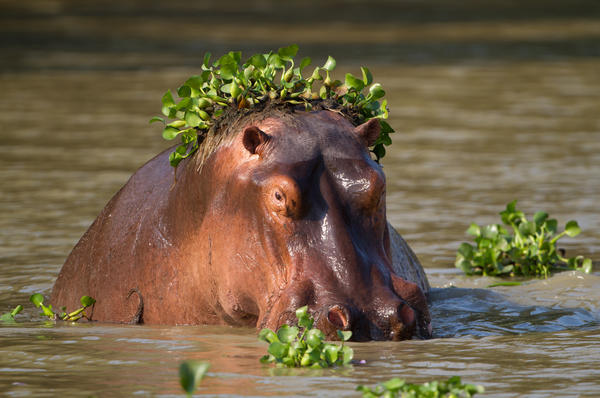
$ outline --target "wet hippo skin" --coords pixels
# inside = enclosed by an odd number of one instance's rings
[[[379,135],[380,123],[374,119],[355,128],[340,112],[325,110],[311,112],[282,110],[247,115],[233,122],[225,138],[207,138],[198,152],[178,166],[176,183],[168,159],[170,150],[163,152],[140,168],[106,206],[69,255],[56,281],[51,297],[52,304],[75,308],[83,294],[96,298],[91,319],[106,322],[185,325],[218,324],[276,328],[285,323],[295,323],[295,309],[307,304],[318,327],[334,340],[337,329],[353,331],[353,340],[399,340],[432,335],[426,297],[429,287],[425,274],[414,253],[386,220],[385,177],[382,167],[371,159],[368,149]]]

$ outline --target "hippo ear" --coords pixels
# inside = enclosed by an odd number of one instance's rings
[[[381,127],[378,119],[374,118],[358,126],[354,130],[355,134],[364,142],[367,147],[372,146],[380,135]]]
[[[265,133],[255,126],[250,126],[245,129],[243,133],[243,143],[245,148],[252,154],[256,154],[259,146],[269,140],[270,137]]]

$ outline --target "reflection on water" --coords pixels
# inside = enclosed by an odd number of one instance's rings
[[[64,258],[101,209],[137,167],[166,147],[156,125],[147,126],[148,119],[159,112],[159,97],[194,73],[204,50],[216,55],[229,50],[260,51],[295,42],[320,65],[329,53],[337,57],[339,71],[359,71],[358,65],[368,65],[387,91],[395,140],[384,162],[388,185],[388,217],[418,253],[435,288],[431,303],[436,339],[428,341],[354,343],[356,357],[367,364],[336,370],[276,370],[256,362],[266,349],[254,330],[206,327],[158,327],[85,324],[71,325],[38,323],[37,311],[27,305],[17,324],[0,324],[0,390],[14,396],[115,396],[180,394],[176,369],[182,359],[209,359],[212,365],[200,393],[228,396],[355,396],[356,384],[374,384],[396,375],[418,383],[459,374],[465,381],[485,385],[489,396],[597,396],[600,389],[600,277],[597,273],[600,248],[600,213],[596,202],[600,194],[600,38],[597,2],[528,1],[527,5],[499,1],[450,3],[444,1],[416,2],[320,2],[318,13],[311,2],[289,2],[287,10],[262,0],[240,12],[238,2],[77,2],[64,0],[0,3],[0,200],[0,313],[26,302],[32,292],[48,293]],[[470,222],[498,223],[498,213],[513,198],[527,214],[544,209],[563,224],[576,218],[584,231],[578,238],[560,240],[570,255],[581,254],[594,259],[596,275],[566,273],[514,287],[485,288],[494,280],[460,276],[453,268],[454,255]],[[326,23],[335,14],[337,23]]]

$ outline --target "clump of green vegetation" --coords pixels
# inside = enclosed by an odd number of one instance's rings
[[[460,397],[467,398],[474,396],[475,394],[484,392],[484,386],[468,384],[462,384],[460,376],[454,376],[445,381],[434,381],[423,384],[410,384],[399,378],[393,378],[379,385],[373,389],[360,385],[357,387],[357,391],[361,391],[364,398],[372,398],[377,397],[392,398],[396,397],[407,398],[435,398],[439,397],[452,398],[456,398]]]
[[[184,362],[180,364],[179,371],[180,383],[182,387],[186,392],[188,397],[191,397],[205,375],[210,365],[209,363],[200,361],[193,360],[189,360]]]
[[[278,329],[276,333],[269,329],[263,329],[259,334],[259,339],[269,343],[268,354],[259,359],[263,363],[275,363],[279,366],[288,367],[299,367],[322,368],[334,366],[340,366],[349,364],[353,357],[353,349],[343,343],[349,340],[352,334],[350,331],[338,331],[338,336],[342,342],[341,346],[324,342],[325,336],[321,330],[313,328],[314,320],[308,313],[308,307],[304,306],[295,311],[299,327],[284,325]]]
[[[20,313],[23,309],[22,305],[17,305],[11,312],[2,314],[0,317],[0,321],[3,322],[10,323],[14,323],[16,315]]]
[[[455,265],[469,275],[500,276],[542,276],[546,278],[551,271],[579,270],[590,274],[592,267],[591,259],[580,256],[565,258],[556,246],[556,242],[565,235],[571,237],[577,236],[581,231],[576,221],[568,221],[563,232],[557,233],[558,224],[556,219],[550,219],[547,213],[542,211],[535,213],[532,220],[527,220],[523,212],[516,209],[516,199],[507,205],[505,210],[500,213],[502,221],[505,225],[511,228],[512,234],[500,224],[494,224],[481,227],[474,223],[468,228],[467,233],[474,236],[476,246],[466,243],[462,243],[458,250]]]
[[[297,45],[280,48],[276,53],[255,54],[242,63],[241,52],[229,52],[214,62],[210,62],[211,54],[207,53],[204,57],[201,74],[192,76],[177,90],[178,102],[169,90],[162,96],[162,113],[169,119],[175,119],[169,123],[163,117],[153,117],[150,122],[160,121],[166,124],[162,134],[164,139],[171,140],[180,137],[181,143],[169,157],[170,164],[174,167],[197,150],[203,136],[228,107],[243,108],[251,108],[271,100],[276,100],[295,105],[303,105],[307,111],[312,109],[311,101],[317,100],[332,99],[344,108],[351,109],[361,123],[373,118],[378,118],[382,127],[380,136],[373,146],[372,151],[378,160],[386,155],[384,146],[392,144],[389,134],[394,131],[384,119],[388,118],[387,101],[383,99],[385,92],[379,83],[373,83],[373,76],[367,67],[361,67],[362,76],[359,78],[347,72],[344,82],[332,79],[331,73],[337,65],[335,59],[330,55],[323,66],[315,68],[310,75],[302,75],[304,69],[311,64],[311,59],[305,56],[297,66],[294,59],[298,51]],[[368,92],[362,93],[368,87]]]
[[[37,308],[41,308],[42,312],[40,315],[48,317],[51,320],[58,320],[74,322],[84,317],[88,318],[84,310],[91,306],[97,301],[93,298],[85,295],[81,297],[80,302],[82,307],[70,313],[66,313],[66,307],[62,306],[60,312],[55,313],[51,305],[46,306],[43,304],[44,298],[42,294],[37,293],[30,296],[30,300]]]

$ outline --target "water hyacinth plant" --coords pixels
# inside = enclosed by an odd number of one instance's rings
[[[457,252],[455,266],[469,275],[500,276],[542,276],[546,278],[551,271],[572,270],[579,270],[590,274],[592,267],[592,261],[581,256],[566,258],[556,246],[557,241],[564,236],[575,237],[582,231],[576,221],[568,221],[563,232],[557,233],[558,228],[557,219],[550,219],[547,213],[542,211],[535,213],[532,220],[527,220],[523,212],[516,209],[516,199],[507,205],[505,210],[500,213],[503,224],[510,228],[510,232],[503,226],[499,224],[494,224],[481,227],[473,223],[466,232],[474,237],[476,244],[462,243]]]
[[[373,83],[373,76],[367,67],[361,67],[362,77],[357,77],[347,72],[344,82],[332,78],[331,73],[336,67],[336,60],[330,55],[323,66],[314,68],[311,74],[303,74],[305,69],[311,64],[311,58],[305,57],[298,64],[294,58],[298,51],[298,45],[291,45],[274,52],[253,55],[243,63],[241,52],[232,51],[211,63],[211,54],[207,53],[204,57],[201,74],[192,76],[177,90],[177,99],[168,91],[162,96],[162,113],[169,121],[161,117],[153,117],[149,123],[160,121],[165,124],[162,135],[165,140],[172,140],[179,137],[181,142],[169,157],[170,164],[175,167],[183,160],[195,152],[206,133],[227,108],[251,108],[269,101],[279,101],[312,109],[311,101],[332,99],[355,115],[361,123],[373,118],[378,118],[381,125],[381,134],[371,149],[378,161],[385,156],[385,146],[392,144],[389,134],[394,131],[384,119],[388,118],[387,101],[383,99],[385,92],[379,83]]]
[[[82,307],[72,312],[66,314],[66,307],[61,307],[61,311],[55,313],[51,305],[45,306],[43,302],[44,298],[42,294],[37,293],[30,296],[30,300],[37,308],[41,308],[42,312],[40,315],[48,317],[51,320],[58,320],[74,322],[87,317],[85,310],[96,302],[94,298],[87,296],[82,296],[80,300]]]
[[[363,393],[363,398],[373,398],[377,397],[392,398],[398,397],[405,398],[456,398],[460,397],[464,398],[468,398],[485,391],[483,386],[468,384],[462,384],[460,376],[454,376],[445,381],[434,381],[423,384],[410,384],[399,378],[393,378],[379,385],[373,389],[365,386],[359,385],[356,390]]]
[[[281,326],[276,333],[270,329],[263,329],[259,334],[259,339],[269,343],[268,354],[259,359],[263,363],[275,363],[279,366],[288,367],[299,367],[322,368],[334,366],[340,366],[349,364],[353,357],[353,349],[343,343],[349,340],[352,334],[350,331],[338,331],[338,336],[342,342],[341,346],[324,342],[325,336],[321,330],[313,328],[314,320],[308,313],[308,309],[306,305],[295,312],[298,320],[298,327],[286,325]]]
[[[20,313],[23,309],[22,305],[17,305],[11,312],[5,313],[0,316],[0,322],[13,323],[15,322],[15,319],[16,315]]]

